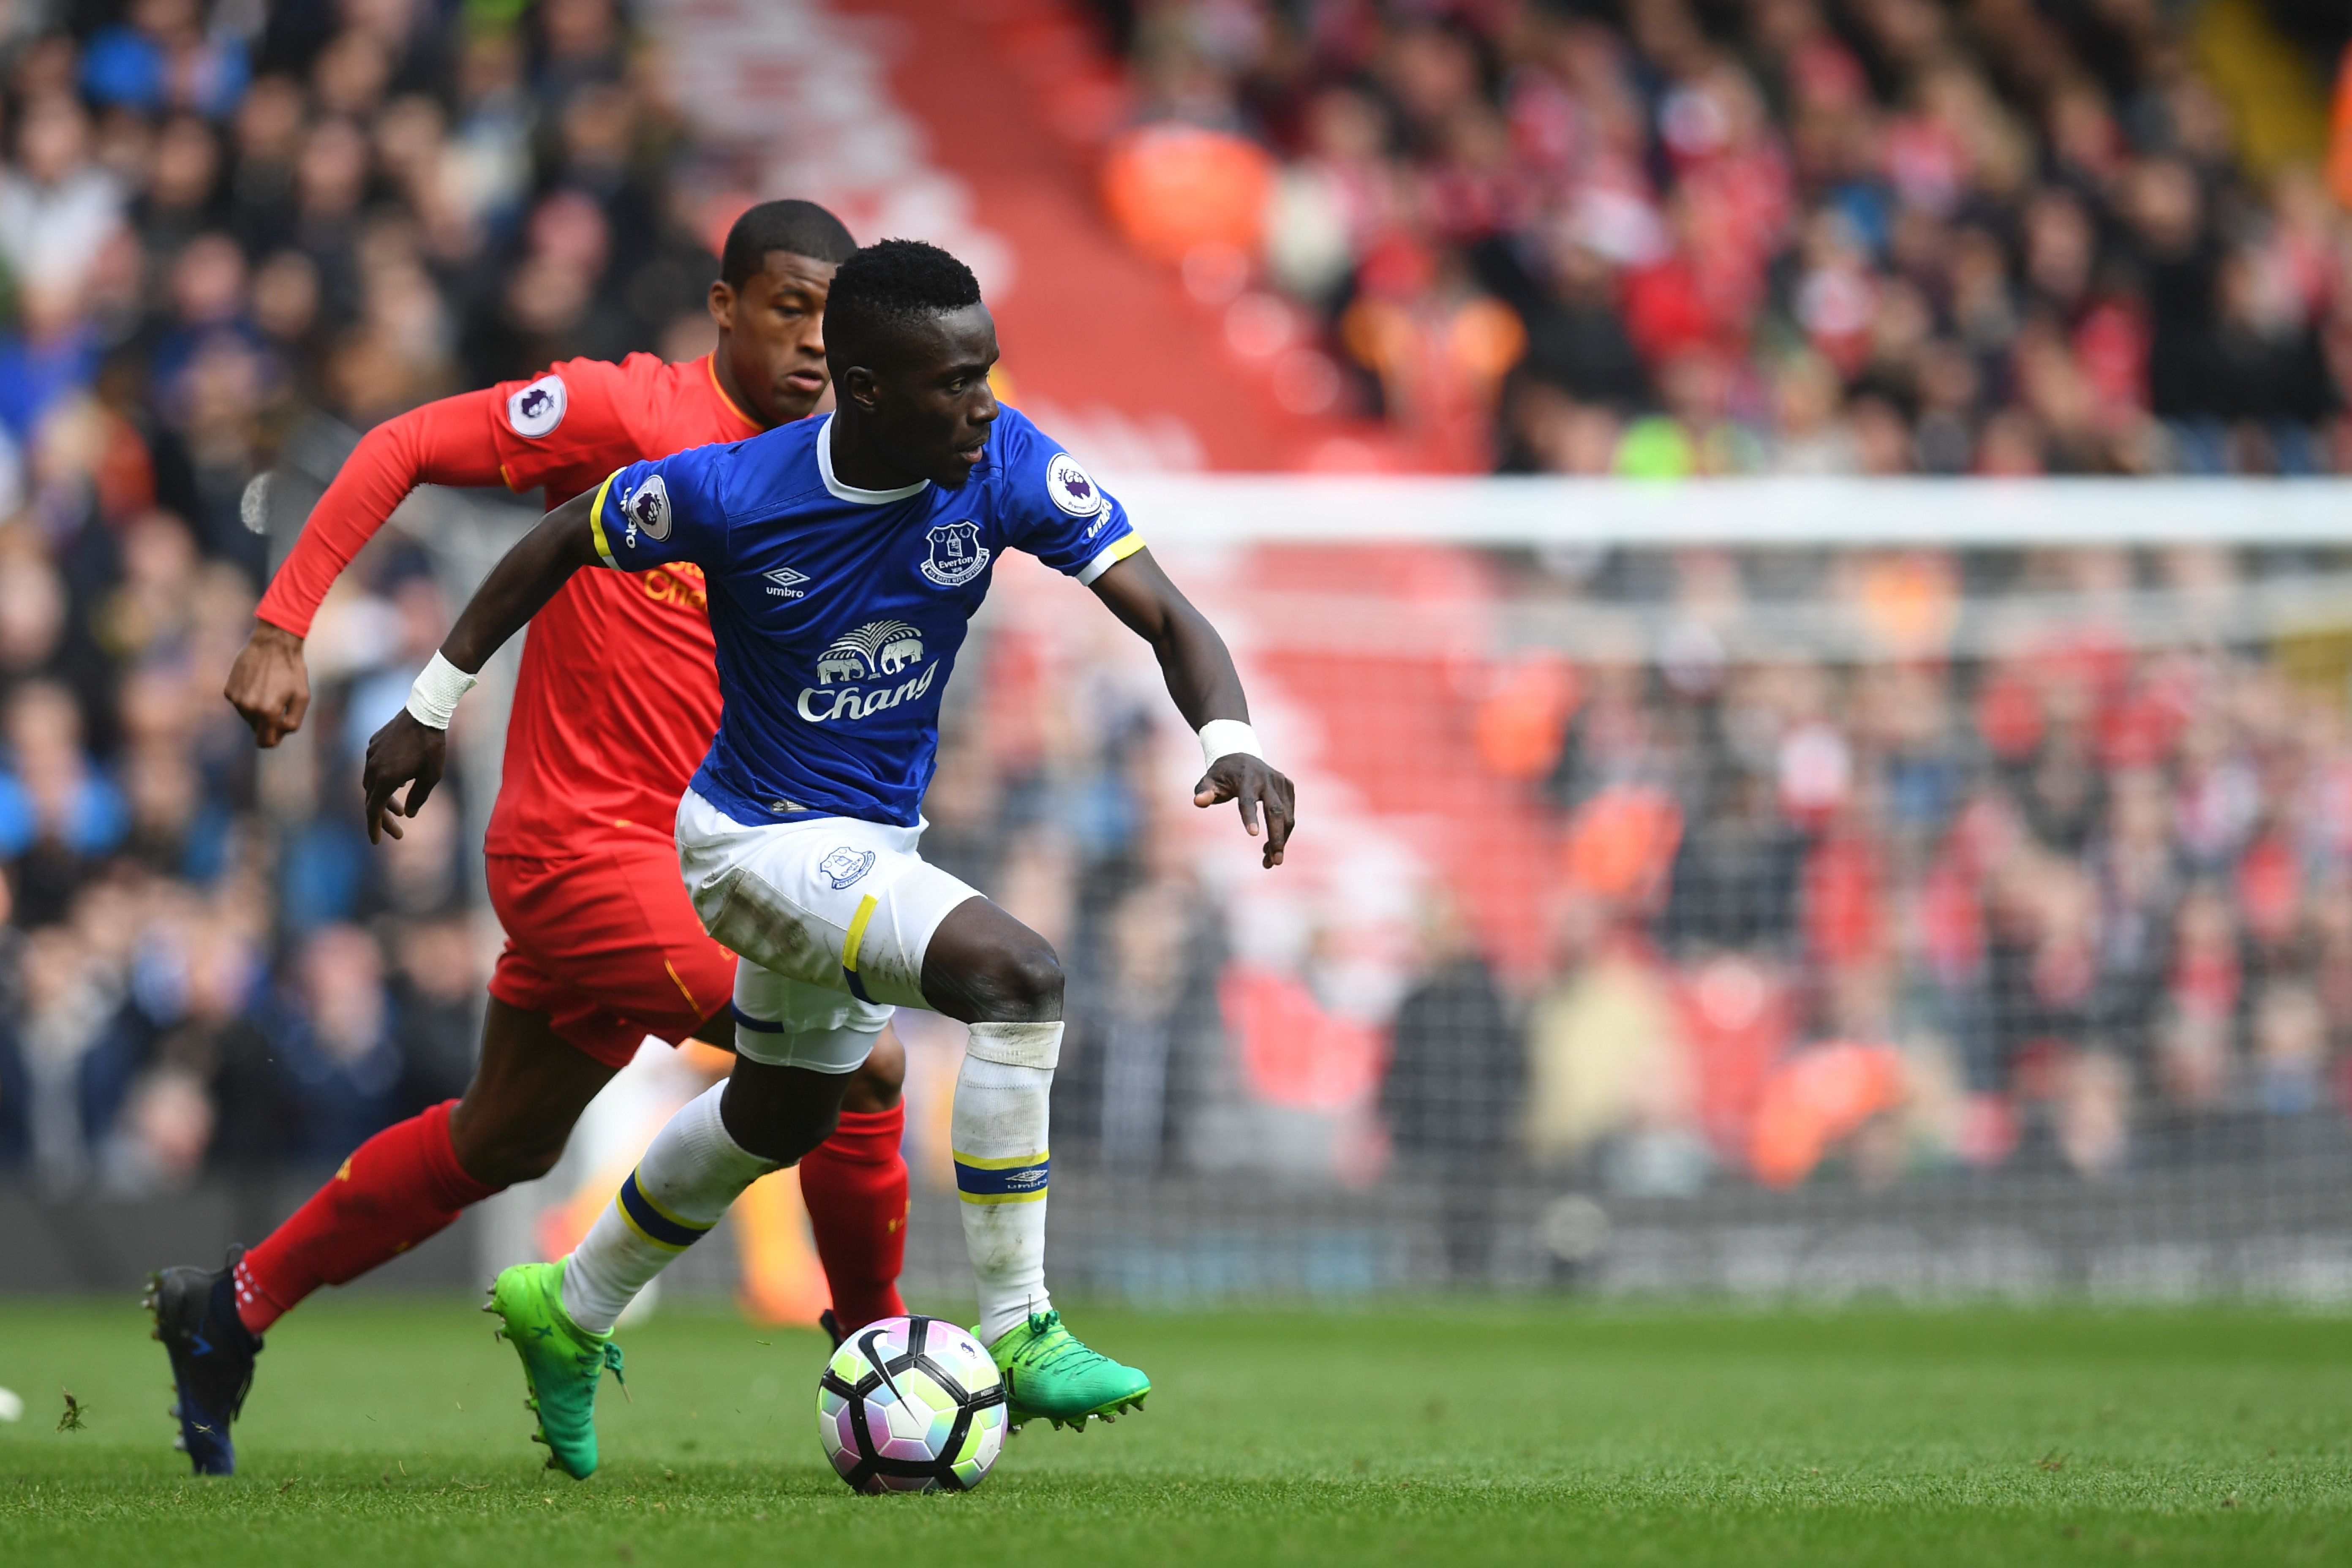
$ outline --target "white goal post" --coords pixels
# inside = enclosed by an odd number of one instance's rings
[[[1973,546],[2352,543],[2352,481],[2329,479],[1731,479],[1681,481],[1502,477],[1112,474],[1108,482],[1149,537],[1176,543],[1423,542],[1465,544]]]

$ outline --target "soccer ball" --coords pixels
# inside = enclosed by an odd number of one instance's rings
[[[986,1350],[964,1329],[941,1320],[914,1316],[883,1319],[855,1332],[838,1347],[821,1379],[816,1401],[820,1443],[845,1482],[860,1492],[969,1490],[984,1479],[1002,1451],[1007,1429],[1006,1394],[999,1371]]]

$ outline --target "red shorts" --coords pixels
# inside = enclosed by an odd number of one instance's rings
[[[495,855],[487,860],[489,897],[508,938],[488,987],[492,996],[519,1009],[548,1015],[557,1035],[596,1060],[625,1067],[648,1034],[676,1045],[731,1002],[736,957],[708,936],[688,898],[674,847],[666,839],[624,834],[588,853],[555,859]]]

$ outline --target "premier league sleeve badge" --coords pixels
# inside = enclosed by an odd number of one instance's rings
[[[1046,467],[1046,489],[1050,499],[1057,509],[1073,517],[1088,518],[1102,510],[1107,503],[1105,496],[1086,469],[1066,452],[1057,452]]]
[[[512,393],[506,401],[509,427],[519,436],[528,439],[541,439],[554,431],[562,422],[567,408],[567,389],[561,376],[551,373]]]
[[[672,531],[672,510],[666,483],[661,473],[651,473],[623,500],[621,510],[626,523],[626,543],[634,547],[640,532],[656,542],[667,542]]]

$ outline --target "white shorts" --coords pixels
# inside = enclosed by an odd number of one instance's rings
[[[950,910],[980,894],[958,879],[923,861],[916,850],[921,830],[836,816],[761,826],[738,823],[689,788],[680,800],[675,834],[687,889],[708,934],[739,956],[734,997],[737,1052],[755,1061],[838,1074],[856,1070],[898,1004],[926,1006],[919,983],[928,942]]]

